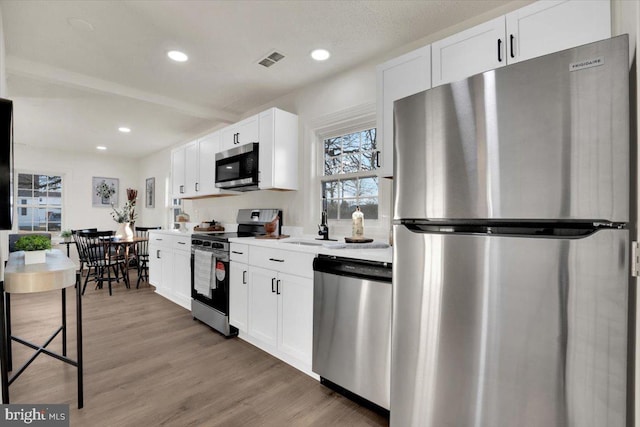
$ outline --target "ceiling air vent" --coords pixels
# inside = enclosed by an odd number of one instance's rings
[[[274,51],[266,57],[258,62],[261,65],[268,68],[285,57],[284,55],[276,51]]]

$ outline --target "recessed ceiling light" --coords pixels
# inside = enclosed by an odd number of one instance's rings
[[[177,62],[185,62],[188,60],[188,56],[185,53],[178,51],[173,50],[168,52],[167,55],[169,58]]]
[[[118,130],[123,133],[130,133],[131,131],[131,129],[127,127],[119,127]]]
[[[316,49],[311,52],[311,56],[314,60],[318,61],[322,61],[327,60],[330,56],[330,52],[324,49]]]
[[[96,146],[96,149],[104,151],[105,150],[107,150],[107,147],[103,146]]]

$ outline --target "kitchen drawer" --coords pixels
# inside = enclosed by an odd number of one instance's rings
[[[167,247],[171,247],[173,243],[172,238],[173,236],[168,235],[164,233],[159,233],[149,232],[149,244],[158,246]]]
[[[172,239],[172,247],[177,251],[185,251],[190,252],[191,246],[191,240],[190,236],[186,235],[188,236],[170,236]]]
[[[312,265],[315,254],[276,249],[264,247],[252,246],[249,251],[249,265],[275,270],[284,273],[305,277],[313,277],[313,269]]]
[[[248,264],[249,258],[249,254],[248,245],[245,244],[231,243],[230,248],[230,260],[243,263]]]

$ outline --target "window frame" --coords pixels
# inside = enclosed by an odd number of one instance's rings
[[[17,232],[45,232],[55,234],[67,229],[66,224],[66,196],[67,191],[65,188],[68,184],[68,180],[65,173],[49,170],[14,170],[14,195],[13,212],[14,218],[12,231]],[[61,180],[61,190],[60,205],[55,205],[45,204],[41,205],[21,204],[20,201],[22,198],[19,194],[19,175],[25,175],[58,176]],[[30,209],[45,208],[60,208],[60,230],[21,230],[20,225],[19,216],[21,209]],[[47,219],[47,229],[49,222]]]
[[[366,224],[370,227],[376,229],[383,225],[384,212],[389,208],[385,203],[387,197],[384,196],[381,184],[381,178],[379,175],[379,168],[375,168],[371,170],[336,174],[337,175],[324,175],[324,165],[325,159],[324,144],[324,140],[376,128],[376,148],[373,152],[379,151],[380,149],[378,142],[379,137],[375,115],[367,115],[350,120],[341,121],[335,124],[316,131],[317,150],[318,156],[317,169],[318,187],[318,204],[321,206],[324,183],[330,181],[356,179],[372,177],[377,178],[378,190],[377,196],[378,204],[378,217],[373,219],[365,217]],[[352,218],[348,218],[328,219],[328,221],[339,227],[345,227],[350,226]]]

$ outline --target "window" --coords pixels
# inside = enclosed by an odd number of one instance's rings
[[[62,194],[63,184],[61,176],[54,176],[38,174],[32,174],[18,173],[18,179],[17,204],[20,205],[17,216],[18,220],[18,229],[24,231],[60,231],[62,222]]]
[[[327,198],[328,219],[349,219],[358,205],[367,219],[378,219],[378,178],[375,174],[377,150],[376,143],[376,127],[363,130],[343,135],[327,138],[323,140],[324,175],[322,179],[322,196]]]

